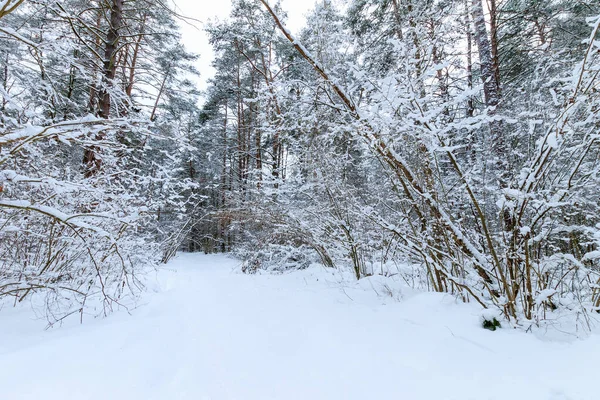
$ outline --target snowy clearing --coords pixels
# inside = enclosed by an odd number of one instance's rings
[[[509,329],[490,332],[480,328],[480,310],[474,305],[457,304],[451,296],[430,293],[415,294],[404,288],[400,302],[385,294],[378,280],[342,284],[338,275],[320,268],[282,275],[247,276],[237,272],[237,261],[221,256],[182,255],[158,274],[140,306],[130,314],[118,311],[106,319],[92,320],[80,325],[74,319],[59,328],[44,331],[45,321],[32,319],[31,310],[5,308],[0,315],[0,383],[2,399],[144,399],[383,399],[432,400],[457,399],[590,400],[598,398],[597,357],[600,352],[600,337],[595,335],[585,340],[550,341]]]

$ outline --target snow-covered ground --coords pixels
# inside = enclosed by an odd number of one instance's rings
[[[88,400],[255,399],[308,399],[505,400],[599,400],[600,386],[597,381],[600,337],[593,335],[585,340],[551,341],[510,329],[491,332],[480,328],[480,310],[474,305],[457,304],[450,296],[383,289],[380,280],[341,283],[338,275],[318,268],[282,275],[243,275],[236,272],[237,262],[222,256],[183,255],[158,274],[140,306],[130,314],[118,311],[106,319],[90,320],[79,326],[74,319],[59,328],[44,330],[45,321],[33,319],[30,309],[4,309],[0,314],[0,399]]]

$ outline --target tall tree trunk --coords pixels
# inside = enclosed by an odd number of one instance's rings
[[[119,33],[122,23],[123,0],[112,0],[110,12],[110,24],[105,44],[104,59],[104,84],[100,94],[99,111],[99,115],[103,118],[110,118],[111,99],[110,92],[116,73],[117,68],[116,57],[119,44],[120,35]]]
[[[5,59],[5,64],[3,72],[2,85],[4,92],[4,93],[8,93],[9,88],[8,87],[8,77],[9,71],[8,67],[9,63],[9,54],[7,51]],[[2,97],[2,103],[0,106],[0,111],[4,112],[8,103],[8,99],[3,96]]]
[[[116,56],[119,45],[120,31],[122,24],[123,0],[112,0],[110,11],[110,25],[105,42],[104,57],[103,86],[99,96],[99,106],[98,115],[103,118],[107,119],[110,117],[111,99],[110,90],[113,84],[117,69]],[[83,161],[85,169],[85,177],[93,176],[100,168],[102,163],[97,146],[85,149]],[[104,139],[104,134],[100,133],[94,138],[99,141]]]
[[[494,119],[501,97],[498,76],[499,67],[495,64],[493,43],[497,46],[497,42],[491,42],[488,38],[482,4],[482,0],[473,0],[471,10],[475,29],[474,36],[478,47],[481,67],[481,77],[484,87],[485,102],[488,108],[488,114],[491,118],[489,122],[493,160],[490,166],[493,179],[497,182],[490,182],[495,186],[505,190],[510,184],[511,174],[508,148],[504,136],[504,127],[502,121]],[[498,266],[499,271],[508,276],[509,283],[505,283],[505,293],[507,300],[505,307],[506,315],[515,315],[516,292],[513,290],[518,287],[519,271],[521,262],[516,255],[515,240],[509,240],[509,248],[506,254],[505,264]],[[500,224],[502,229],[515,239],[519,235],[515,217],[509,208],[504,207],[500,211]],[[491,17],[493,21],[497,16],[493,13]],[[492,1],[494,12],[496,3]],[[496,29],[493,22],[492,30]],[[503,267],[507,271],[500,271]],[[492,39],[495,32],[493,30]]]
[[[473,68],[473,38],[472,23],[469,8],[469,0],[465,0],[465,15],[464,19],[465,27],[465,31],[467,42],[467,50],[466,57],[467,61],[466,70],[467,75],[466,79],[469,92],[473,90],[474,85]],[[476,164],[477,157],[476,144],[477,140],[475,132],[470,132],[467,141],[467,146],[468,158],[472,164]],[[475,111],[475,100],[473,96],[469,95],[466,102],[466,111],[465,113],[467,118],[473,118]]]
[[[220,194],[221,196],[220,203],[221,201],[220,207],[223,211],[226,209],[227,191],[227,170],[228,148],[227,132],[228,114],[228,105],[226,100],[224,106],[223,135],[223,152],[222,165]],[[219,227],[220,231],[221,247],[222,252],[227,252],[227,238],[228,220],[224,214],[221,214]]]
[[[466,34],[467,42],[467,86],[470,92],[473,88],[473,60],[472,56],[473,52],[473,36],[471,26],[471,19],[468,11],[467,10],[465,17]],[[475,108],[474,100],[472,96],[469,96],[467,102],[467,106],[466,117],[473,117]],[[467,1],[467,8],[468,6],[468,0]]]
[[[401,19],[399,3],[400,0],[392,0],[393,9],[394,17],[394,24],[395,28],[394,30],[398,40],[402,41],[403,40],[403,36],[401,28]]]
[[[473,19],[474,28],[474,37],[478,48],[480,61],[481,77],[484,87],[485,104],[489,107],[495,107],[499,104],[500,100],[499,86],[494,69],[493,60],[492,47],[489,39],[481,0],[472,0],[471,11]]]
[[[490,118],[489,125],[491,137],[491,145],[494,158],[492,175],[502,189],[508,187],[509,177],[509,164],[507,161],[508,155],[504,135],[502,121],[498,120],[494,118],[501,99],[497,77],[494,66],[494,61],[491,44],[486,27],[486,23],[482,4],[482,0],[472,0],[471,9],[474,27],[474,38],[478,48],[480,63],[480,71],[484,89],[484,98],[485,104],[488,108],[488,114]]]
[[[436,42],[436,21],[431,17],[428,22],[430,39],[431,39],[433,43],[432,54],[432,58],[435,65],[438,66],[443,62],[444,54],[443,50],[439,48]],[[438,81],[438,85],[440,93],[440,96],[443,102],[448,102],[449,98],[449,91],[447,79],[447,72],[446,74],[442,68],[436,67],[436,77]],[[444,109],[444,115],[449,116],[449,110],[446,106]]]
[[[492,66],[495,78],[495,82],[499,93],[501,92],[501,81],[499,60],[498,25],[498,16],[496,0],[489,0],[490,26],[491,42],[490,40],[492,59]]]
[[[142,40],[144,35],[147,18],[147,14],[144,14],[141,24],[140,29],[139,35],[136,41],[130,65],[129,76],[128,83],[125,91],[128,97],[131,98],[135,79],[135,74]]]
[[[238,59],[236,81],[237,90],[236,107],[237,131],[237,169],[238,181],[241,189],[245,189],[244,184],[244,164],[244,139],[245,137],[242,132],[243,126],[243,116],[242,118],[243,110],[242,98],[241,67]]]
[[[150,121],[154,121],[156,118],[156,112],[158,111],[158,107],[168,79],[171,71],[171,64],[169,64],[166,71],[164,76],[156,98],[152,110],[150,117]]]
[[[98,68],[97,63],[94,62],[93,65],[92,74],[93,78],[90,89],[90,93],[88,107],[88,111],[91,115],[96,112],[96,108],[98,101],[98,90],[96,82],[97,77],[98,73]],[[98,31],[100,31],[102,21],[103,13],[101,9],[98,9],[97,12],[95,28]],[[99,35],[95,35],[95,46],[94,50],[99,53],[101,49],[101,40]]]

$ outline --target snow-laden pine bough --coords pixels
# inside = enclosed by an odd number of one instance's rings
[[[147,2],[125,9],[121,0],[109,1],[104,8],[87,8],[84,3],[0,0],[0,33],[3,49],[0,89],[0,301],[14,303],[29,301],[43,305],[50,323],[71,314],[106,314],[116,305],[125,307],[141,288],[140,273],[158,263],[175,245],[170,241],[179,239],[173,233],[181,229],[180,217],[195,200],[197,185],[181,174],[182,154],[192,147],[181,145],[179,131],[160,117],[166,91],[180,82],[176,76],[182,67],[180,58],[190,57],[179,45],[174,24],[154,30],[157,17],[163,22],[174,14],[161,2]],[[144,114],[137,101],[141,97],[152,100],[154,107],[151,113]],[[160,65],[163,56],[169,61]]]
[[[148,122],[119,119],[109,120],[101,118],[87,118],[44,126],[32,126],[13,129],[0,136],[0,299],[11,299],[16,303],[31,299],[35,304],[42,303],[49,322],[55,322],[77,312],[82,319],[86,311],[92,314],[107,314],[114,306],[125,307],[134,304],[133,300],[143,287],[140,275],[159,261],[161,249],[173,247],[170,227],[164,223],[158,227],[157,212],[169,202],[169,186],[159,177],[146,176],[141,172],[144,152],[152,150],[146,146],[133,146],[118,139],[124,133],[157,140],[162,139],[148,129]],[[55,161],[77,155],[80,160],[86,146],[93,146],[102,164],[96,174],[85,176],[83,168],[71,172],[68,161],[64,166]],[[155,196],[154,190],[162,191],[168,197],[162,200]],[[99,131],[104,139],[98,142]]]
[[[140,282],[136,276],[137,260],[131,258],[132,247],[141,245],[128,236],[128,231],[140,222],[140,216],[128,215],[127,211],[133,211],[134,204],[116,200],[123,191],[117,181],[127,173],[122,171],[89,179],[60,178],[68,172],[44,158],[49,156],[60,157],[66,149],[74,150],[92,145],[102,148],[108,162],[114,149],[114,144],[107,140],[105,146],[93,140],[99,131],[113,132],[135,124],[123,121],[110,121],[91,117],[85,119],[38,127],[30,126],[10,130],[1,136],[0,181],[2,192],[0,196],[0,297],[11,297],[16,302],[21,302],[38,293],[45,293],[47,318],[52,322],[77,311],[83,317],[84,307],[89,297],[102,299],[101,313],[107,313],[127,291],[140,289]]]

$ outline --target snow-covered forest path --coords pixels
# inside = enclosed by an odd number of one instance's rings
[[[234,272],[236,261],[220,256],[180,256],[160,273],[139,307],[130,314],[118,312],[105,319],[89,320],[82,325],[70,321],[62,327],[43,331],[44,321],[31,319],[31,312],[5,308],[0,315],[0,399],[100,399],[104,400],[201,399],[329,399],[482,400],[486,399],[537,400],[590,400],[598,398],[597,363],[600,352],[599,336],[569,342],[553,342],[508,329],[492,332],[480,328],[477,306],[456,304],[452,297],[434,294],[409,294],[405,289],[403,301],[398,302],[383,293],[379,281],[341,284],[337,275],[318,269],[277,276],[247,276]]]

